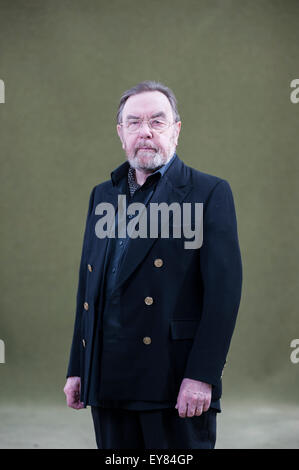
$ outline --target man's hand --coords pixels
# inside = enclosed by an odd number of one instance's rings
[[[177,408],[180,417],[187,417],[200,416],[201,414],[209,409],[211,401],[212,386],[204,382],[186,378],[184,378],[181,384],[175,408]]]
[[[84,405],[80,400],[80,393],[81,381],[80,377],[69,377],[65,385],[64,389],[63,389],[66,396],[67,402],[67,406],[68,406],[75,409],[81,409],[85,406]]]

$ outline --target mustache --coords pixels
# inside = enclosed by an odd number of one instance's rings
[[[138,144],[135,149],[136,149],[136,151],[141,148],[145,148],[144,147],[152,149],[157,151],[157,148],[150,143],[142,142]]]

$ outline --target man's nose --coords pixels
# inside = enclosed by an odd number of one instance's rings
[[[144,121],[143,121],[140,126],[139,130],[139,134],[144,137],[152,137],[152,131],[150,127],[149,126],[148,122]]]

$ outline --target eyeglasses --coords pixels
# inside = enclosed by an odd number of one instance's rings
[[[168,128],[172,126],[175,122],[171,123],[163,119],[162,119],[153,118],[148,120],[140,119],[131,119],[127,121],[124,123],[120,123],[121,126],[124,126],[129,133],[137,133],[140,129],[143,123],[143,122],[147,122],[148,125],[151,130],[157,132],[157,133],[161,133],[165,132]]]

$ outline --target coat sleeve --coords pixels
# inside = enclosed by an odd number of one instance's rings
[[[237,224],[233,196],[229,183],[222,179],[213,189],[204,209],[203,228],[203,243],[200,249],[200,268],[203,285],[203,295],[202,314],[186,366],[184,377],[193,379],[216,385],[220,380],[234,329],[241,297],[242,275],[242,265],[237,230]]]
[[[75,323],[74,327],[72,344],[66,378],[67,377],[74,376],[80,376],[80,362],[81,340],[80,329],[81,331],[81,317],[83,308],[85,288],[86,283],[87,265],[86,261],[87,259],[87,253],[89,234],[89,220],[92,213],[94,200],[95,186],[90,194],[89,205],[86,220],[83,242],[79,272],[79,277],[77,290]]]

